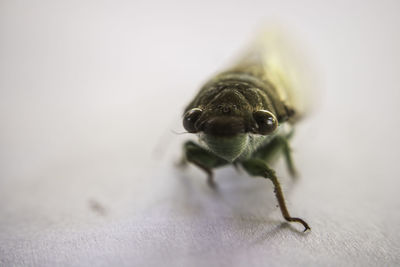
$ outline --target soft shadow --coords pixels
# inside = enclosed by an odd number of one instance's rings
[[[286,222],[282,222],[274,227],[268,231],[266,231],[255,239],[252,243],[251,241],[251,246],[257,246],[261,244],[270,240],[282,239],[282,237],[287,235],[292,237],[301,238],[306,238],[310,235],[310,230],[303,232],[302,227],[301,225],[295,225],[292,223]]]

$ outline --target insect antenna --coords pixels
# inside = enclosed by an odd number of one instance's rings
[[[171,128],[170,132],[176,135],[179,135],[190,134],[190,133],[186,131],[184,132],[178,132],[172,129]]]

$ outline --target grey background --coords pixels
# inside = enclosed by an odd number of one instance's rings
[[[0,266],[322,266],[394,266],[400,264],[399,169],[398,165],[400,48],[398,1],[157,1],[4,1],[0,1]],[[301,175],[300,179],[293,183],[280,161],[277,166],[291,214],[307,219],[313,230],[302,235],[300,226],[285,224],[276,205],[271,184],[263,179],[252,179],[229,168],[216,171],[218,191],[208,189],[203,173],[191,167],[186,170],[175,169],[174,163],[179,157],[180,145],[189,135],[175,136],[170,130],[182,131],[179,124],[182,109],[204,81],[231,61],[259,28],[272,21],[283,25],[308,47],[308,55],[316,68],[318,87],[314,112],[300,124],[293,142],[294,157]]]

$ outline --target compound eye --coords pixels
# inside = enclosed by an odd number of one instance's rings
[[[274,114],[266,110],[259,110],[254,113],[253,116],[258,126],[258,133],[262,135],[265,135],[270,134],[275,131],[278,125],[278,122]]]
[[[198,119],[202,113],[202,110],[199,108],[193,108],[186,112],[183,119],[183,125],[186,130],[190,133],[194,133],[198,132],[198,131],[195,126],[195,124]]]

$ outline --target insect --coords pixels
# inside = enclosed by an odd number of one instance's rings
[[[184,160],[202,169],[208,176],[208,182],[211,186],[215,185],[213,177],[213,169],[231,164],[242,167],[250,176],[259,176],[271,180],[274,186],[274,191],[282,214],[285,220],[302,224],[305,231],[310,230],[309,226],[303,219],[291,216],[287,208],[281,187],[274,170],[269,167],[270,160],[277,155],[284,155],[290,174],[295,175],[295,170],[289,145],[289,140],[293,132],[293,126],[302,115],[302,108],[296,96],[300,90],[295,70],[291,66],[287,58],[290,56],[279,36],[275,31],[270,31],[263,34],[248,51],[233,66],[211,78],[200,90],[186,108],[183,117],[183,125],[187,132],[198,135],[198,142],[188,141],[184,144]]]

